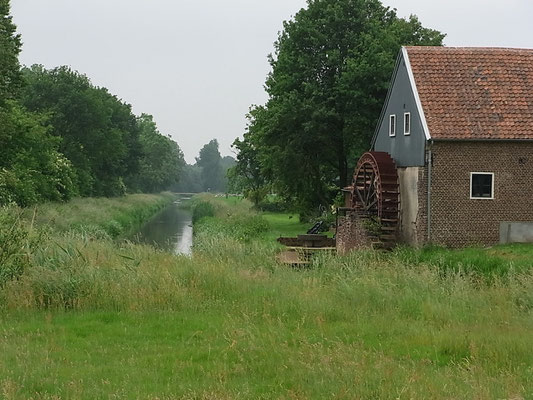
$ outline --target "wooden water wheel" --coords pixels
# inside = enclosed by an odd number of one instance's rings
[[[357,211],[363,218],[367,218],[376,223],[379,228],[378,236],[381,241],[387,243],[395,243],[399,219],[399,204],[400,200],[398,175],[395,163],[388,153],[384,152],[366,152],[359,160],[354,173],[350,196],[351,202],[351,207]]]

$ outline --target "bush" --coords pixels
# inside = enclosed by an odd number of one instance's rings
[[[113,238],[117,238],[119,235],[123,233],[125,229],[124,228],[118,221],[114,220],[110,220],[103,227],[105,231],[106,232]]]
[[[207,217],[214,217],[215,215],[215,209],[213,205],[209,202],[205,201],[201,201],[193,205],[193,211],[192,222],[195,223],[199,221],[201,219]]]
[[[284,200],[277,198],[271,199],[273,198],[267,198],[257,204],[256,208],[262,211],[267,212],[285,212],[289,209],[289,205]]]
[[[0,288],[10,281],[19,278],[24,272],[29,264],[29,250],[36,245],[30,236],[30,232],[21,224],[20,216],[16,209],[4,207],[0,211]]]
[[[15,171],[2,168],[0,171],[0,205],[17,204],[22,206],[26,206],[37,203],[39,200],[39,196],[35,187],[35,182],[30,178],[24,176],[26,171],[21,171],[19,170]]]
[[[256,215],[235,215],[224,218],[217,218],[207,217],[202,219],[199,223],[195,225],[195,234],[206,235],[212,237],[224,237],[246,242],[258,237],[269,230],[269,224],[263,217]]]
[[[4,205],[14,202],[21,206],[27,206],[45,201],[60,201],[67,200],[77,194],[77,188],[75,184],[76,174],[69,160],[59,152],[60,139],[50,134],[46,118],[41,115],[29,113],[14,102],[10,102],[7,108],[0,110],[0,118],[2,122],[0,129],[0,139],[3,157],[0,161],[0,204]]]
[[[336,222],[336,214],[329,212],[322,214],[321,216],[310,219],[309,223],[313,226],[318,222],[322,222],[322,225],[320,227],[320,232],[328,232],[332,226],[334,229]]]

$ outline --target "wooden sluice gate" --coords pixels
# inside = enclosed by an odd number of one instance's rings
[[[277,239],[278,242],[286,246],[286,249],[278,255],[278,261],[282,263],[296,267],[305,267],[309,265],[314,255],[321,252],[327,252],[334,253],[336,250],[336,242],[334,238],[329,238],[325,235],[317,234],[307,234],[303,235],[298,235],[298,237],[281,237]]]

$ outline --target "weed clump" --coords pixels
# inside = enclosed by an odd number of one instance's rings
[[[269,228],[269,223],[259,215],[251,216],[233,215],[223,219],[208,217],[203,219],[195,225],[195,234],[199,236],[222,237],[231,238],[239,241],[248,242],[259,237],[262,234],[267,232]]]
[[[391,253],[390,257],[407,265],[428,265],[437,269],[442,276],[460,274],[464,276],[479,277],[489,282],[501,279],[507,279],[514,274],[529,271],[533,267],[530,246],[517,244],[518,245],[509,245],[501,248],[497,246],[493,248],[472,247],[461,249],[451,249],[434,245],[418,249],[406,247],[398,247]]]
[[[21,221],[20,215],[20,211],[13,207],[5,207],[0,210],[0,289],[9,281],[20,278],[28,267],[31,249],[37,244],[37,239]]]
[[[215,210],[214,205],[207,201],[201,201],[199,202],[198,202],[193,205],[193,209],[192,222],[195,223],[206,217],[214,217],[215,215]]]

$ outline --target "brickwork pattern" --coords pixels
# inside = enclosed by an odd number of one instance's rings
[[[344,216],[339,216],[337,220],[337,224],[336,241],[338,253],[345,254],[352,250],[371,247],[372,245],[372,241],[363,225],[363,221],[356,213],[352,212]]]
[[[416,240],[416,243],[412,243],[412,245],[421,246],[427,242],[427,201],[428,175],[428,171],[427,167],[419,168],[418,185],[418,213],[416,221],[416,232],[415,236]]]
[[[472,245],[492,245],[499,242],[500,222],[508,221],[519,222],[533,222],[533,142],[435,142],[430,146],[433,153],[431,207],[431,242],[452,247]],[[470,199],[470,172],[494,172],[494,199]],[[427,214],[426,210],[427,198],[427,169],[421,169],[421,174],[425,174],[419,181],[419,220],[417,226],[418,237],[426,239]]]

